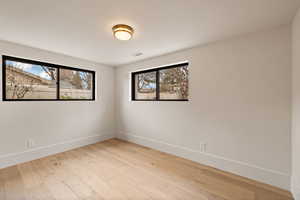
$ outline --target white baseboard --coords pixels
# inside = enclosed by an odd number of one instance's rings
[[[290,175],[283,172],[276,171],[271,169],[268,169],[254,165],[243,162],[225,158],[217,155],[196,151],[188,148],[166,143],[151,139],[131,134],[118,134],[118,138],[149,147],[168,153],[191,160],[205,165],[211,166],[218,169],[236,174],[245,177],[264,183],[272,185],[286,190],[290,190]]]
[[[300,200],[300,187],[292,187],[292,193],[295,200]]]
[[[76,148],[99,142],[102,141],[113,138],[116,136],[112,134],[107,134],[105,135],[97,135],[79,138],[72,140],[64,142],[36,148],[27,151],[15,153],[8,154],[0,156],[0,169],[22,163],[37,159],[44,157],[62,152]]]
[[[299,184],[298,186],[294,177],[292,177],[291,190],[292,193],[295,200],[300,200],[300,187]]]

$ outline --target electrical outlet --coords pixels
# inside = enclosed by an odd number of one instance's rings
[[[200,152],[206,152],[207,148],[207,143],[200,143]]]
[[[35,141],[32,139],[28,139],[27,142],[27,148],[31,148],[35,147]]]

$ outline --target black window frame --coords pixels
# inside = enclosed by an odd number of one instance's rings
[[[2,55],[2,91],[3,89],[2,96],[2,100],[5,101],[95,101],[96,94],[96,83],[95,85],[96,79],[96,73],[95,71],[78,68],[66,66],[63,65],[44,62],[33,60],[16,57],[4,55]],[[6,61],[12,61],[19,62],[27,64],[39,65],[47,67],[55,68],[57,70],[56,91],[57,92],[56,99],[8,99],[6,96]],[[93,89],[92,90],[92,98],[90,99],[61,99],[60,96],[60,69],[65,69],[83,72],[91,73],[93,78],[92,85]]]
[[[166,70],[167,69],[180,67],[187,66],[189,67],[189,62],[183,62],[183,63],[171,65],[163,66],[164,67],[153,68],[145,70],[133,72],[131,74],[131,100],[134,101],[189,101],[189,97],[188,99],[160,99],[160,73],[158,73],[162,70]],[[136,99],[135,94],[136,91],[135,90],[136,85],[135,84],[135,79],[136,75],[145,73],[149,73],[150,72],[156,72],[156,98],[154,99]],[[189,91],[189,88],[188,89]]]

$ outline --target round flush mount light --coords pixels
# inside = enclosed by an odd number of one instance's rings
[[[113,25],[112,31],[113,29],[113,33],[116,39],[117,38],[119,40],[124,40],[122,41],[130,40],[134,32],[133,28],[127,25],[123,24],[118,24],[114,26]]]

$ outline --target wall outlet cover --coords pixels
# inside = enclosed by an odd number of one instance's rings
[[[27,148],[33,148],[35,145],[35,141],[32,139],[28,139],[27,142]]]
[[[206,152],[207,148],[207,143],[200,143],[200,152]]]

